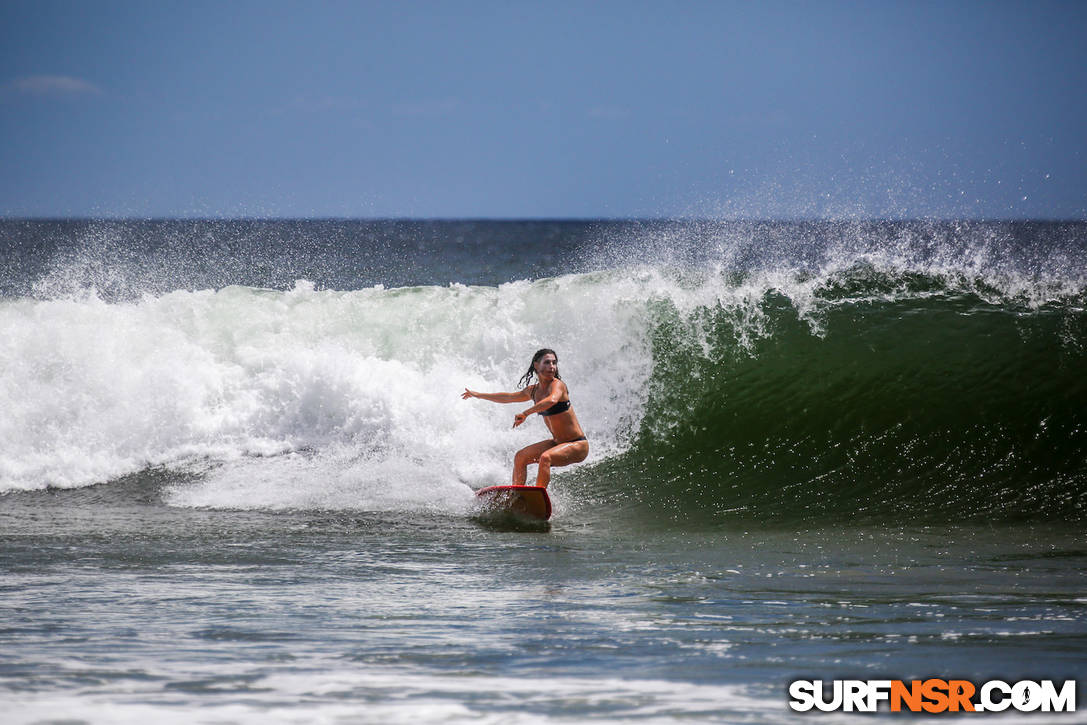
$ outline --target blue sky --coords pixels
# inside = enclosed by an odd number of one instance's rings
[[[759,218],[1087,218],[1087,3],[1081,2],[350,2],[65,2],[4,0],[0,16],[0,216],[490,217],[495,218],[693,216]]]

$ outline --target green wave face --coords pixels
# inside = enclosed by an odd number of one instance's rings
[[[1087,508],[1087,319],[1081,299],[1064,299],[1030,309],[1012,300],[985,301],[977,294],[950,290],[942,280],[920,276],[894,280],[894,286],[913,285],[911,294],[887,294],[888,278],[862,282],[856,270],[819,286],[814,313],[799,316],[794,301],[772,290],[746,309],[713,304],[685,314],[665,300],[655,304],[651,336],[655,364],[649,398],[635,445],[623,456],[598,466],[593,478],[626,482],[618,488],[649,510],[676,520],[856,518],[907,521],[1039,518],[1082,519]]]

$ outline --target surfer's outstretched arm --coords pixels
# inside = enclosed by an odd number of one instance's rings
[[[523,390],[517,392],[485,393],[473,391],[466,388],[462,395],[462,399],[477,398],[499,403],[505,403],[522,402],[531,400],[530,388],[526,386]]]

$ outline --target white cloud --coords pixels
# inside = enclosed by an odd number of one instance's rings
[[[19,78],[8,84],[8,88],[19,93],[40,96],[57,96],[98,95],[103,92],[96,86],[86,81],[69,76],[47,75],[38,75]]]

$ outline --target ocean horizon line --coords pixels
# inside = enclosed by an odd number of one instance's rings
[[[564,216],[540,216],[510,217],[466,216],[462,217],[444,216],[235,216],[88,216],[84,215],[64,216],[0,216],[0,223],[57,222],[237,222],[264,223],[305,222],[424,223],[632,223],[637,224],[685,222],[689,223],[784,224],[918,224],[969,223],[974,224],[1019,223],[1073,224],[1087,222],[1087,217],[944,217],[940,216],[866,217],[721,217],[699,216],[602,216],[598,217]]]

